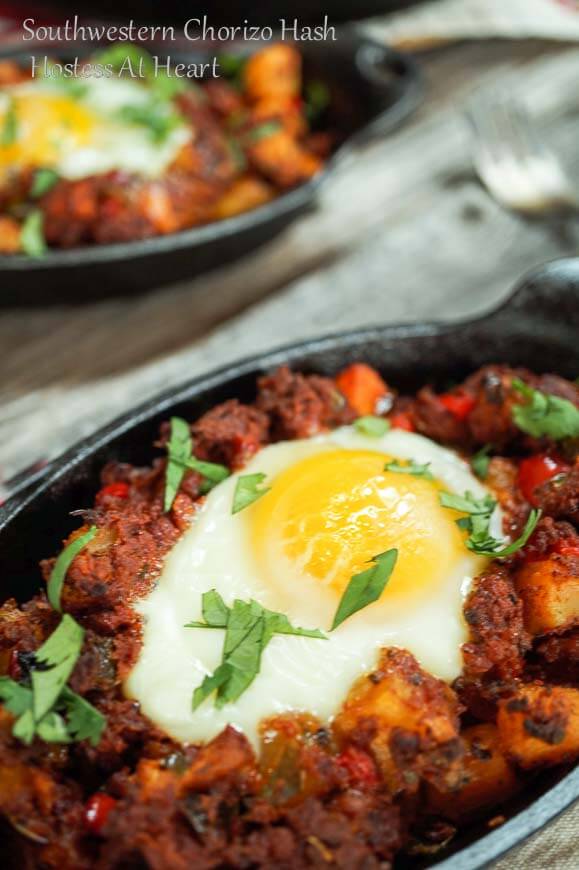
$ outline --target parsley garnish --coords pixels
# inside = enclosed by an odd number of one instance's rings
[[[10,100],[9,104],[4,117],[2,128],[0,131],[0,145],[7,147],[14,144],[18,135],[18,120],[14,100]]]
[[[469,491],[460,496],[446,492],[441,492],[439,497],[441,505],[469,515],[456,520],[458,527],[468,532],[468,536],[465,542],[467,548],[476,554],[488,556],[495,558],[501,558],[511,555],[524,546],[534,530],[541,515],[541,511],[531,511],[522,535],[515,541],[505,546],[503,541],[498,540],[491,535],[489,530],[491,517],[497,502],[489,495],[477,500]]]
[[[152,141],[158,144],[163,142],[173,130],[182,123],[181,117],[161,102],[151,101],[144,105],[125,105],[118,110],[118,117],[125,122],[147,128]]]
[[[48,168],[41,168],[35,171],[29,195],[33,199],[37,199],[45,194],[56,184],[59,179],[58,173],[52,169]]]
[[[242,84],[243,72],[248,59],[240,55],[224,54],[218,54],[217,59],[218,65],[223,72],[225,77],[234,85],[239,88]]]
[[[318,80],[314,80],[307,83],[305,87],[305,112],[309,123],[311,124],[318,120],[330,103],[330,93],[328,88],[324,82]]]
[[[105,67],[108,65],[117,72],[125,71],[125,68],[135,74],[143,72],[146,77],[153,77],[154,73],[154,65],[152,57],[146,50],[139,46],[129,43],[114,43],[99,51],[95,58],[98,62]]]
[[[33,210],[28,215],[22,224],[20,238],[21,247],[24,253],[32,257],[37,258],[43,256],[47,249],[46,242],[44,237],[43,220],[43,213],[39,210]]]
[[[104,66],[108,65],[118,73],[129,73],[132,78],[138,77],[143,78],[150,89],[158,100],[167,102],[187,88],[185,81],[177,76],[171,76],[164,67],[156,68],[152,56],[143,48],[133,44],[118,43],[109,46],[98,54],[98,61]]]
[[[229,476],[229,470],[224,466],[214,463],[198,460],[192,453],[192,441],[189,426],[186,421],[178,417],[172,417],[170,437],[167,445],[168,457],[165,479],[164,506],[165,513],[171,509],[186,470],[190,469],[198,472],[205,478],[205,492]]]
[[[431,463],[420,464],[411,459],[406,464],[402,464],[396,460],[389,462],[384,465],[384,470],[397,473],[404,473],[423,478],[427,480],[434,480],[434,476],[429,469]]]
[[[469,533],[465,543],[467,548],[475,552],[484,551],[495,544],[501,546],[490,534],[489,529],[491,517],[496,506],[496,502],[489,494],[480,499],[476,499],[473,494],[468,491],[462,496],[446,492],[439,493],[439,502],[443,506],[468,515],[455,521],[459,527]]]
[[[233,499],[232,514],[235,514],[247,507],[267,493],[271,487],[262,486],[267,476],[263,473],[258,472],[253,474],[240,476],[237,480]]]
[[[556,396],[544,393],[529,386],[520,379],[513,379],[512,387],[528,400],[525,404],[515,404],[512,410],[513,419],[518,428],[535,438],[548,437],[554,440],[579,437],[579,410],[571,401]]]
[[[395,566],[398,555],[398,549],[391,549],[374,557],[371,561],[375,565],[360,573],[352,576],[339,604],[331,628],[332,632],[339,625],[353,614],[379,599],[390,578]]]
[[[47,596],[50,603],[55,610],[60,611],[61,609],[60,597],[62,588],[66,574],[73,560],[80,551],[93,539],[97,532],[97,527],[93,525],[87,532],[77,537],[67,545],[57,558],[49,579],[47,589]]]
[[[356,430],[365,435],[371,437],[382,437],[390,428],[390,421],[384,418],[372,415],[367,415],[359,418],[353,423]]]
[[[495,558],[503,558],[512,555],[520,549],[525,546],[531,535],[535,529],[543,511],[532,509],[529,515],[524,529],[521,535],[514,542],[502,547],[502,542],[490,537],[483,543],[469,543],[470,539],[467,540],[467,546],[474,552],[479,555],[486,555]]]
[[[243,137],[244,144],[248,145],[252,145],[279,132],[283,128],[279,121],[272,120],[270,121],[266,121],[252,128],[245,133]]]
[[[489,454],[492,448],[492,445],[488,444],[482,447],[477,453],[472,456],[470,464],[474,472],[480,479],[485,480],[487,476],[490,462]]]
[[[74,740],[89,739],[93,747],[98,744],[106,723],[104,716],[86,700],[68,688],[66,684],[78,659],[84,638],[84,631],[69,614],[64,614],[57,628],[35,653],[28,686],[21,684],[8,677],[0,677],[0,696],[5,706],[16,718],[12,731],[13,736],[27,744],[31,743],[35,735],[47,742],[68,743]]]
[[[211,675],[206,676],[200,686],[193,692],[192,707],[194,711],[211,693],[216,692],[215,704],[218,708],[237,699],[251,684],[259,672],[261,663],[261,654],[275,634],[293,635],[326,640],[325,634],[316,629],[305,629],[292,626],[285,615],[268,610],[253,600],[246,602],[236,599],[230,609],[215,589],[202,595],[202,612],[205,622],[190,622],[184,627],[211,629],[225,629],[225,637],[221,663]]]

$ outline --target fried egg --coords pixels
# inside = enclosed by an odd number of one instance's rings
[[[0,95],[0,130],[5,130],[8,113],[12,115],[13,130],[7,141],[0,145],[0,174],[29,167],[35,168],[44,167],[55,170],[61,177],[72,180],[120,169],[148,177],[160,177],[194,133],[184,121],[177,123],[160,141],[156,141],[146,123],[137,123],[127,120],[124,113],[126,109],[148,111],[152,98],[146,86],[130,79],[86,77],[82,79],[56,81],[45,78],[5,87]],[[161,111],[172,111],[169,106]]]
[[[209,740],[231,723],[256,744],[261,719],[287,711],[308,711],[327,723],[338,711],[355,679],[374,668],[381,647],[396,646],[410,650],[429,673],[450,682],[462,672],[461,645],[468,638],[462,610],[470,584],[488,561],[465,548],[465,534],[455,523],[460,514],[439,504],[439,493],[443,489],[459,494],[469,491],[479,498],[489,493],[458,455],[417,434],[394,429],[379,438],[367,437],[349,426],[309,439],[278,443],[262,449],[241,472],[235,474],[211,491],[193,524],[169,554],[155,589],[136,605],[144,623],[142,650],[125,686],[126,693],[140,702],[144,713],[180,742]],[[192,692],[221,662],[224,631],[183,627],[190,620],[202,620],[201,595],[215,588],[230,607],[235,599],[255,600],[268,609],[284,613],[294,625],[327,631],[327,640],[276,634],[263,652],[260,673],[239,699],[217,710],[211,697],[192,712]],[[333,616],[352,575],[367,569],[369,560],[392,547],[399,551],[392,577],[378,600],[353,615],[330,633]],[[232,515],[232,500],[238,476],[263,472],[271,489],[239,514]],[[395,459],[428,463],[433,479],[384,470],[385,463]],[[501,538],[501,518],[497,509],[491,520],[491,533]]]

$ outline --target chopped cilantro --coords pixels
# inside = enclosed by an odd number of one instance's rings
[[[60,600],[62,588],[66,574],[73,560],[81,551],[94,537],[98,530],[93,524],[88,531],[71,541],[58,556],[55,563],[48,582],[47,595],[50,603],[55,610],[60,611],[61,607]]]
[[[434,476],[429,469],[431,463],[420,464],[411,459],[407,462],[403,464],[396,460],[389,462],[384,465],[384,470],[386,471],[405,474],[409,474],[417,477],[421,477],[427,480],[433,480]]]
[[[275,634],[293,635],[325,640],[325,635],[317,629],[305,629],[293,626],[285,615],[268,610],[253,600],[246,602],[236,599],[230,609],[215,589],[202,595],[202,611],[205,622],[190,622],[185,627],[216,629],[225,629],[225,637],[221,663],[211,675],[207,675],[193,693],[192,706],[193,711],[214,692],[216,692],[215,705],[220,707],[237,699],[248,688],[259,673],[263,651]]]
[[[331,627],[332,631],[353,614],[379,599],[390,578],[395,566],[398,555],[398,549],[391,549],[378,555],[371,560],[374,564],[365,571],[352,576],[339,604]]]
[[[263,486],[266,476],[263,472],[240,476],[237,480],[233,500],[232,513],[235,514],[244,509],[263,496],[269,491],[269,487]]]
[[[544,393],[529,386],[520,379],[513,379],[512,387],[528,401],[514,405],[512,411],[513,420],[519,429],[535,438],[547,437],[556,440],[579,437],[579,409],[569,400],[552,395]]]
[[[390,428],[390,422],[385,418],[372,415],[366,415],[355,420],[354,425],[355,429],[360,432],[360,433],[370,437],[382,437]]]

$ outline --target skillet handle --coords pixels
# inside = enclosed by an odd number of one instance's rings
[[[518,316],[535,323],[537,329],[545,328],[547,323],[563,332],[576,333],[579,326],[579,257],[571,257],[552,261],[538,267],[526,274],[515,287],[510,299],[495,312],[498,317],[507,314],[512,317]],[[579,343],[575,349],[579,354]]]
[[[421,68],[411,55],[397,51],[389,46],[370,39],[362,39],[356,53],[356,65],[373,93],[376,103],[379,108],[377,117],[354,138],[353,143],[356,147],[362,147],[392,131],[417,108],[422,101],[424,93],[424,81]]]

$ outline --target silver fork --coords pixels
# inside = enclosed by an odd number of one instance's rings
[[[466,115],[474,134],[474,164],[480,178],[494,198],[509,209],[534,217],[565,214],[579,209],[579,198],[559,159],[544,143],[524,105],[514,97],[487,90],[472,98],[466,109]]]

